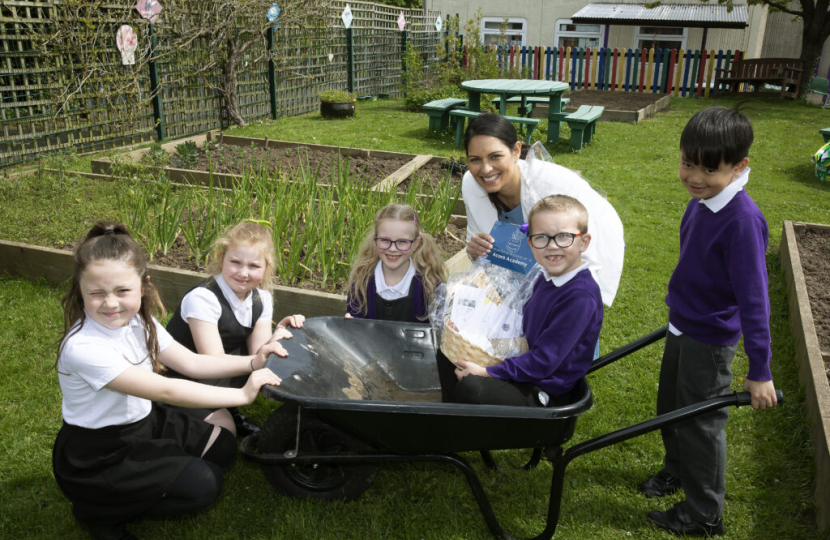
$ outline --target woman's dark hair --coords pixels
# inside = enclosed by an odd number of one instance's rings
[[[141,279],[142,295],[139,313],[144,330],[146,347],[155,372],[165,369],[158,360],[159,347],[156,329],[152,318],[155,313],[164,318],[164,309],[157,291],[149,280],[146,252],[131,235],[124,224],[100,221],[95,224],[75,251],[71,287],[61,300],[64,313],[64,328],[57,354],[55,365],[56,369],[67,338],[81,330],[86,318],[80,283],[81,276],[90,263],[105,260],[122,261],[135,269]]]
[[[467,153],[470,141],[475,137],[481,135],[491,136],[499,139],[512,150],[515,146],[518,139],[517,133],[511,122],[501,115],[493,113],[486,113],[473,118],[469,123],[465,133],[464,146]]]
[[[680,148],[687,159],[696,165],[702,164],[705,168],[718,169],[722,162],[734,166],[748,156],[749,149],[754,139],[753,129],[750,121],[737,109],[731,109],[723,107],[708,107],[695,114],[686,125],[681,135],[680,142]]]
[[[465,153],[468,153],[469,142],[475,137],[482,135],[495,137],[504,143],[508,148],[512,152],[518,141],[518,135],[512,123],[504,117],[498,114],[492,113],[486,113],[473,118],[469,123],[465,133],[464,141]],[[498,197],[496,193],[488,193],[488,197],[498,212],[505,213],[511,210]]]

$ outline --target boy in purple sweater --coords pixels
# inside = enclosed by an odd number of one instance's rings
[[[588,247],[591,237],[588,233],[588,213],[584,206],[574,198],[562,195],[553,195],[540,200],[529,213],[528,241],[543,272],[534,285],[532,294],[523,309],[523,329],[529,348],[527,352],[486,369],[474,363],[458,360],[455,372],[458,382],[454,393],[455,401],[468,403],[525,406],[561,405],[569,402],[571,391],[591,366],[603,319],[603,309],[600,291],[581,255]]]
[[[730,365],[742,333],[750,367],[743,388],[751,394],[753,408],[773,407],[777,402],[769,365],[771,354],[770,343],[768,282],[765,259],[769,228],[761,212],[743,188],[748,180],[748,152],[753,139],[752,125],[742,113],[721,107],[710,107],[695,114],[681,133],[679,179],[691,196],[680,226],[680,258],[668,286],[669,325],[659,379],[657,414],[662,414],[729,392],[732,376]],[[659,527],[673,533],[692,536],[723,535],[724,527],[721,517],[724,503],[726,446],[725,425],[728,418],[728,407],[661,430],[665,449],[664,468],[638,487],[648,497],[661,497],[683,488],[687,498],[666,511],[650,511],[647,518]]]

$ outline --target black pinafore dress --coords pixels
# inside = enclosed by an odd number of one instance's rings
[[[225,353],[233,355],[248,355],[247,340],[263,311],[262,301],[258,289],[253,289],[252,294],[252,327],[246,327],[240,324],[218,284],[213,276],[193,287],[189,292],[199,287],[205,287],[215,295],[221,305],[221,314],[217,325]],[[166,328],[173,338],[178,342],[194,352],[198,352],[188,323],[181,317],[181,303],[169,321]],[[197,382],[218,386],[241,388],[248,379],[248,375],[222,379],[201,379]],[[165,373],[167,376],[186,379],[190,378],[169,368]]]

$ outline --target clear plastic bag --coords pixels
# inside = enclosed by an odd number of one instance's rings
[[[480,258],[465,271],[451,276],[446,284],[438,288],[430,310],[430,321],[437,334],[442,351],[452,361],[463,359],[487,366],[499,363],[505,358],[515,356],[527,350],[527,344],[522,331],[522,314],[524,305],[532,293],[532,287],[541,270],[537,264],[527,276],[489,263],[486,259]]]

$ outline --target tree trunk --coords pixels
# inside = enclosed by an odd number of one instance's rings
[[[245,126],[246,124],[238,108],[237,95],[237,67],[242,55],[242,50],[237,38],[232,38],[228,40],[228,55],[223,72],[223,78],[222,85],[225,102],[226,111],[230,119],[236,124],[240,126]]]
[[[830,32],[828,32],[828,21],[830,14],[825,10],[816,10],[811,17],[806,16],[802,17],[803,26],[802,39],[801,41],[802,49],[800,57],[803,65],[803,71],[801,75],[800,86],[800,93],[799,98],[804,96],[813,77],[813,73],[819,58],[822,47]]]

